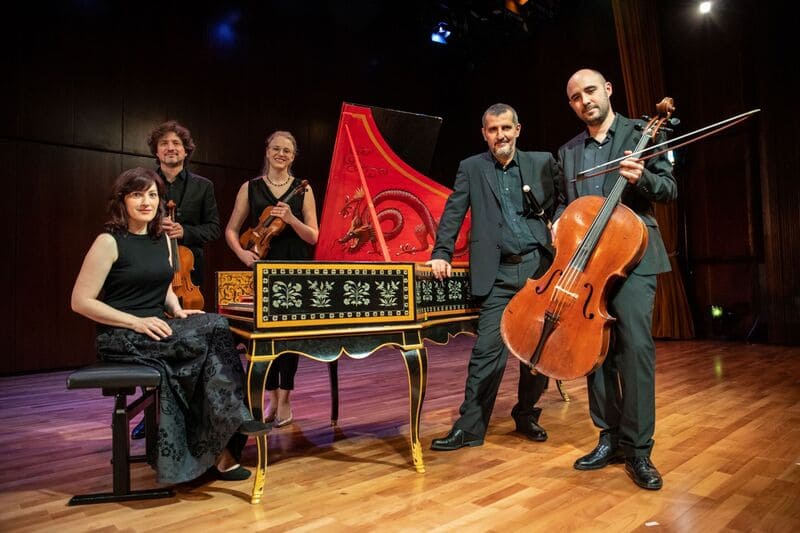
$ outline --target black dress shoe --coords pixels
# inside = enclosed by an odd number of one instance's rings
[[[546,441],[548,437],[546,430],[538,424],[538,412],[537,414],[524,416],[515,415],[514,418],[516,425],[516,431],[528,437],[530,440],[540,442]]]
[[[483,444],[483,438],[481,438],[466,432],[459,428],[453,428],[445,438],[433,439],[431,446],[431,450],[442,451],[451,451],[459,449],[466,446],[479,446]]]
[[[142,419],[134,428],[131,432],[131,439],[137,440],[145,438],[145,423]]]
[[[610,436],[604,434],[600,436],[598,444],[591,452],[575,461],[573,467],[578,470],[593,470],[602,468],[611,463],[621,463],[624,459],[623,455],[618,451],[616,446],[612,444],[612,440]]]
[[[650,490],[657,490],[661,489],[663,484],[661,475],[647,456],[636,456],[625,458],[625,470],[632,479],[639,487]]]

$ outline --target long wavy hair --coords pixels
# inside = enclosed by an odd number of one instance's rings
[[[125,171],[114,181],[107,210],[107,219],[104,225],[107,232],[120,234],[128,231],[128,216],[125,204],[125,197],[132,192],[145,192],[155,183],[160,199],[156,214],[152,221],[148,223],[147,232],[154,239],[160,237],[162,230],[162,222],[165,215],[165,209],[163,200],[165,192],[165,187],[163,181],[153,170],[137,167]]]

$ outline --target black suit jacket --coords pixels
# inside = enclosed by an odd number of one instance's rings
[[[644,222],[648,231],[648,246],[644,256],[633,272],[642,275],[649,275],[670,271],[670,262],[653,211],[653,202],[668,202],[677,198],[677,188],[671,165],[664,155],[647,160],[644,172],[635,186],[628,184],[622,196],[621,202],[633,210]],[[590,190],[587,180],[576,181],[575,176],[583,169],[584,145],[588,135],[585,131],[572,139],[559,149],[558,155],[559,173],[559,190],[565,194],[561,204],[567,204],[579,197],[593,194]],[[624,155],[624,150],[633,150],[641,136],[641,132],[635,128],[636,124],[645,125],[641,120],[631,120],[617,113],[617,122],[611,146],[611,160]],[[607,197],[619,176],[617,172],[606,173],[603,188],[603,195]]]
[[[473,295],[480,297],[488,294],[495,280],[500,263],[502,226],[505,222],[502,214],[494,158],[488,151],[461,161],[456,178],[453,192],[448,199],[438,227],[432,258],[451,262],[456,238],[468,209],[471,209],[472,223],[470,234],[470,278]],[[556,163],[551,153],[517,151],[522,182],[529,185],[538,202],[549,216],[553,215],[555,192]],[[527,218],[528,223],[534,236],[541,236],[543,249],[552,257],[552,251],[549,231],[541,219]]]
[[[208,242],[218,238],[221,234],[219,215],[212,182],[206,178],[193,173],[187,169],[185,192],[182,197],[178,206],[177,220],[184,228],[184,237],[179,240],[179,244],[186,246],[192,251],[195,261],[195,270],[191,278],[196,282],[202,279],[204,271],[204,255],[203,246]]]

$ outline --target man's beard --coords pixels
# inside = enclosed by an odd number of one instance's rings
[[[595,107],[599,112],[596,118],[590,119],[586,119],[585,121],[586,125],[595,126],[602,124],[608,116],[610,108],[609,106],[603,106],[599,105]]]
[[[166,160],[167,158],[166,157],[164,161],[159,160],[161,164],[162,164],[167,167],[175,167],[180,166],[182,165],[184,161],[180,160],[177,156],[173,158],[169,158],[172,160]]]
[[[513,145],[510,143],[503,144],[505,145],[495,147],[494,155],[497,157],[505,157],[510,156],[513,150]]]

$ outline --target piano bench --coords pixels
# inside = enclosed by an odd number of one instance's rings
[[[100,388],[104,396],[115,396],[115,403],[111,421],[112,441],[113,492],[72,496],[67,505],[75,505],[148,499],[175,496],[171,489],[154,489],[134,491],[130,490],[130,462],[155,462],[157,447],[158,388],[162,377],[156,369],[144,365],[100,362],[89,366],[76,370],[67,377],[67,389],[79,389]],[[146,455],[130,455],[130,420],[144,409]],[[137,386],[142,388],[142,395],[130,404],[126,401],[128,396],[135,394]]]

